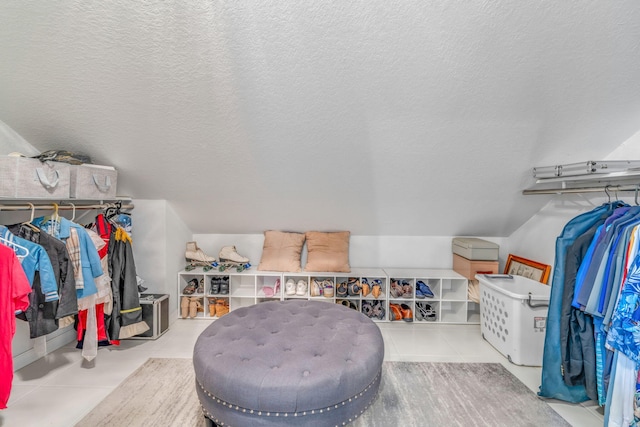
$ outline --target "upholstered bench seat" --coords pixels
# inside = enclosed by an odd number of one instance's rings
[[[379,328],[365,315],[341,305],[321,301],[290,300],[261,303],[235,310],[216,321],[203,331],[196,342],[193,359],[197,391],[205,416],[219,425],[236,427],[285,425],[306,426],[343,426],[356,419],[372,402],[378,392],[384,351],[384,344]]]

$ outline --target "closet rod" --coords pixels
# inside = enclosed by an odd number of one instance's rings
[[[558,194],[573,193],[594,193],[599,192],[604,193],[608,191],[611,192],[634,192],[640,189],[640,185],[612,185],[593,187],[569,188],[545,189],[529,189],[523,190],[522,195]]]
[[[84,210],[105,209],[116,205],[112,203],[83,205],[81,204],[75,205],[75,206],[75,210]],[[0,211],[19,211],[23,210],[28,211],[32,210],[32,206],[28,205],[6,205],[0,204]],[[55,204],[48,204],[40,205],[34,204],[35,210],[55,210]],[[71,204],[58,204],[58,210],[73,210],[74,208]],[[121,204],[120,209],[127,210],[134,209],[134,204]],[[67,203],[74,203],[72,202],[64,202]]]

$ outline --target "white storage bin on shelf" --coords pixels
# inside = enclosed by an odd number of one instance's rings
[[[477,275],[480,285],[481,333],[485,339],[511,362],[518,365],[535,366],[541,366],[544,344],[550,287],[533,280],[519,276],[497,275]]]
[[[69,199],[70,185],[70,165],[65,163],[52,161],[42,162],[37,159],[22,157],[0,156],[0,197],[20,199]]]
[[[115,198],[117,187],[117,172],[114,167],[89,164],[83,164],[81,165],[74,165],[70,166],[70,180],[69,197],[73,198],[91,200],[101,200]]]

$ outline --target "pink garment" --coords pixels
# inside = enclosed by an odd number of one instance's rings
[[[31,291],[30,285],[17,257],[12,249],[0,243],[0,409],[5,409],[10,395],[13,377],[12,341],[16,328],[15,311],[20,310],[25,311],[29,305],[28,295]]]

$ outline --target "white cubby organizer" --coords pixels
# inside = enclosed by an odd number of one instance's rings
[[[415,318],[415,302],[427,302],[436,312],[436,321],[441,323],[476,324],[480,323],[480,310],[478,304],[468,300],[468,280],[452,270],[438,269],[352,268],[350,273],[320,272],[302,272],[298,273],[246,270],[242,272],[209,270],[205,272],[201,267],[189,271],[183,270],[178,273],[178,308],[180,313],[180,302],[183,296],[196,297],[200,298],[202,309],[195,318],[211,319],[208,308],[209,300],[222,298],[228,300],[230,311],[266,301],[297,299],[317,300],[348,305],[360,311],[366,306],[383,304],[384,316],[371,318],[377,322],[389,321],[389,302],[402,303],[410,306]],[[353,278],[361,282],[365,278],[370,285],[376,279],[382,283],[381,292],[376,300],[370,292],[367,296],[357,295],[338,296],[337,291],[338,284]],[[310,285],[314,279],[329,280],[333,283],[333,296],[310,296]],[[389,288],[392,279],[407,282],[412,286],[413,292],[411,296],[395,298],[390,295]],[[211,294],[211,278],[229,276],[229,294]],[[290,278],[296,283],[300,280],[306,281],[307,289],[305,295],[286,295],[285,284]],[[415,283],[420,280],[427,284],[434,293],[434,297],[421,299],[415,297]],[[193,278],[202,282],[202,292],[188,295],[182,292]],[[263,290],[265,286],[273,289],[278,279],[281,286],[276,294],[267,296]]]

